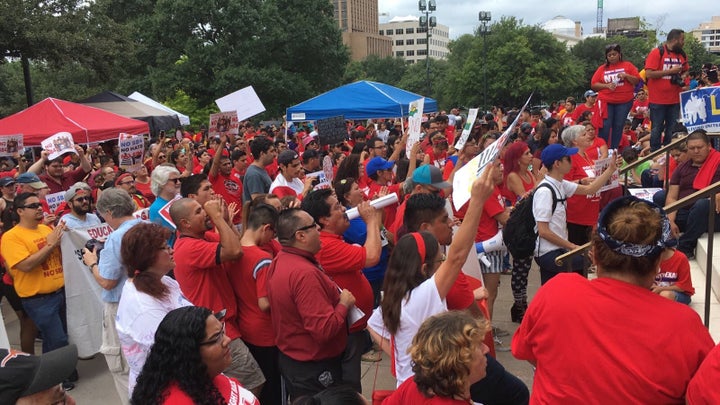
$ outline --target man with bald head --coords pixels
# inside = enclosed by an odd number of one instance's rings
[[[265,379],[258,365],[240,338],[236,300],[227,274],[233,262],[240,258],[243,254],[239,236],[232,225],[226,221],[225,207],[221,199],[217,198],[210,199],[201,206],[196,200],[189,198],[182,198],[173,203],[170,209],[170,214],[179,234],[174,246],[174,256],[176,263],[174,273],[183,293],[194,305],[206,307],[215,312],[225,310],[225,334],[231,339],[232,363],[223,373],[238,379],[247,388],[258,396]],[[214,226],[217,232],[211,232]]]

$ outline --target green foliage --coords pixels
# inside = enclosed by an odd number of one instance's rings
[[[582,74],[585,79],[583,86],[589,88],[591,78],[598,67],[606,62],[605,57],[605,49],[607,45],[614,44],[620,45],[622,51],[623,59],[632,63],[639,70],[643,69],[646,56],[653,47],[654,39],[638,38],[627,38],[623,36],[608,38],[588,38],[580,42],[573,47],[570,52],[584,70]]]
[[[191,120],[191,126],[198,127],[202,124],[208,125],[209,121],[209,114],[220,112],[215,103],[203,106],[199,105],[198,101],[190,97],[183,90],[178,90],[176,94],[162,102],[165,105],[175,110],[183,113],[189,116]]]
[[[389,57],[381,58],[375,55],[371,55],[362,61],[351,62],[346,69],[343,81],[345,83],[349,83],[361,80],[366,80],[375,81],[392,85],[397,85],[403,76],[407,68],[407,64],[402,58],[394,57]]]
[[[688,57],[688,62],[691,67],[691,70],[695,71],[699,71],[703,64],[707,63],[720,64],[720,56],[710,53],[691,33],[686,33],[685,36],[684,50]]]

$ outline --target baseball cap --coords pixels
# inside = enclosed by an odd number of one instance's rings
[[[68,202],[78,195],[91,195],[91,190],[90,186],[86,183],[82,182],[78,182],[69,188],[64,195],[64,202]]]
[[[11,185],[16,183],[16,181],[13,177],[7,176],[8,177],[4,177],[0,178],[0,187],[3,187]]]
[[[40,180],[38,176],[35,173],[28,172],[21,174],[16,178],[16,182],[22,184],[26,184],[30,186],[34,189],[40,189],[48,187],[46,183]]]
[[[277,159],[278,163],[279,164],[287,166],[288,165],[294,160],[299,158],[299,156],[295,151],[287,149],[280,153]]]
[[[427,165],[427,164],[415,169],[412,175],[412,181],[416,184],[428,185],[440,189],[446,189],[451,187],[451,183],[444,181],[441,170],[433,165]]]
[[[541,154],[541,161],[544,166],[549,167],[556,161],[561,159],[566,156],[570,156],[575,154],[578,152],[578,148],[567,148],[560,144],[552,144],[544,148]]]
[[[593,90],[588,90],[584,93],[584,97],[586,98],[599,95],[598,94],[598,93]]]
[[[391,161],[388,161],[380,157],[373,157],[366,165],[366,172],[369,177],[375,173],[380,170],[388,170],[392,168],[395,163]]]
[[[0,404],[14,404],[21,397],[28,396],[48,389],[63,382],[76,368],[78,351],[76,345],[70,345],[45,353],[39,357],[11,349],[0,348]]]
[[[311,136],[307,136],[303,138],[302,143],[303,141],[303,146],[307,146],[310,143],[314,141],[316,141],[315,137]]]

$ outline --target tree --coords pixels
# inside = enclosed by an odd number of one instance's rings
[[[644,62],[647,55],[652,48],[654,39],[640,38],[627,38],[623,36],[617,36],[610,38],[604,38],[592,37],[581,41],[572,48],[570,52],[582,66],[586,85],[589,86],[592,76],[599,66],[605,63],[605,52],[606,46],[613,44],[617,44],[621,47],[623,59],[634,64],[638,70],[644,69]]]
[[[686,33],[685,36],[684,50],[688,57],[688,62],[692,71],[700,71],[701,68],[705,63],[716,64],[720,63],[720,56],[708,52],[704,45],[699,42],[693,35]]]
[[[397,57],[389,57],[381,58],[376,55],[369,55],[365,60],[352,62],[348,66],[345,73],[343,81],[346,83],[354,82],[360,80],[366,80],[375,81],[392,85],[397,85],[402,78],[407,68],[407,64],[404,59]]]

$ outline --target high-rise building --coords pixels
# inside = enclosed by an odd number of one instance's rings
[[[376,55],[380,57],[386,57],[392,54],[391,39],[378,34],[379,17],[378,12],[378,0],[333,0],[334,14],[342,33],[343,43],[350,48],[352,60],[357,61],[365,59],[368,55]]]
[[[720,54],[720,16],[712,16],[710,22],[701,22],[698,27],[691,32],[697,40],[710,52],[716,54]]]
[[[430,29],[429,44],[428,41],[427,32],[425,28],[420,27],[419,18],[414,16],[408,16],[404,17],[395,17],[388,22],[379,25],[379,34],[392,38],[392,54],[397,57],[402,57],[409,63],[414,63],[420,61],[424,61],[428,52],[430,57],[436,59],[445,59],[449,52],[448,46],[449,42],[449,28],[443,24],[438,24]]]

